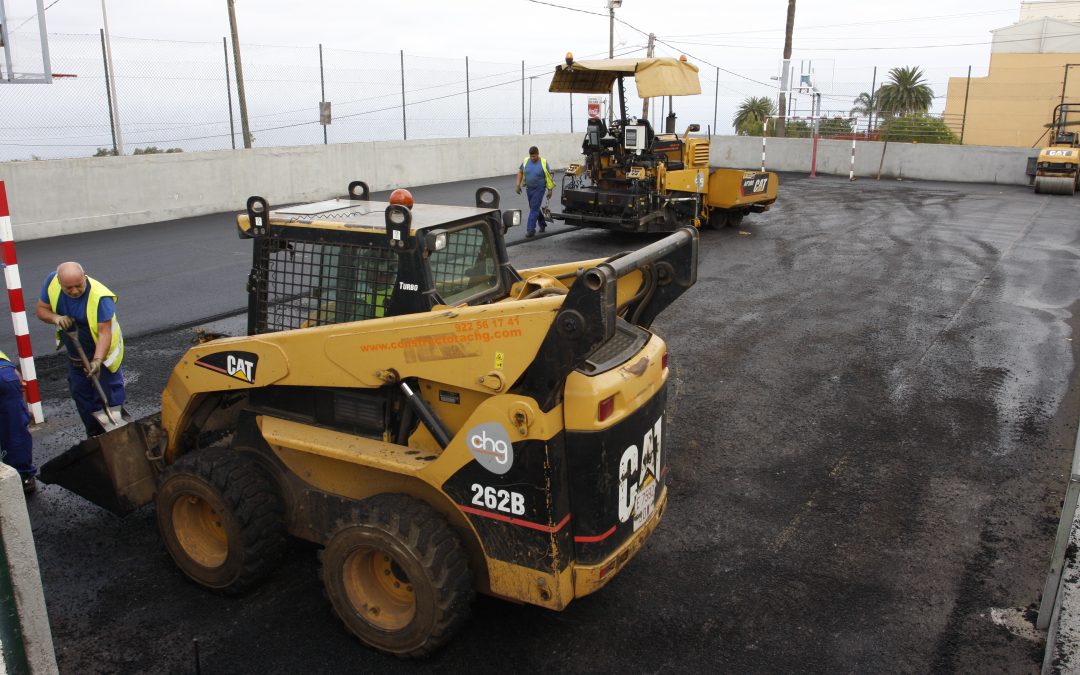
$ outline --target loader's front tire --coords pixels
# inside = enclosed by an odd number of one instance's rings
[[[473,596],[472,582],[467,558],[459,540],[445,519],[428,505],[404,495],[388,494],[367,499],[351,519],[337,530],[322,553],[323,578],[327,594],[336,613],[350,631],[367,645],[403,658],[425,657],[445,643],[468,617]]]
[[[186,455],[165,470],[156,499],[157,523],[166,548],[178,567],[195,582],[209,589],[228,594],[236,594],[248,590],[275,568],[286,548],[286,535],[283,520],[281,499],[276,485],[257,461],[233,450],[215,448]]]

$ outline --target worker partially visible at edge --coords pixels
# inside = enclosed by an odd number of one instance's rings
[[[534,237],[538,226],[540,232],[544,232],[547,224],[541,210],[544,196],[550,197],[555,186],[548,163],[545,159],[541,157],[537,146],[529,147],[529,154],[519,167],[516,178],[516,193],[521,194],[523,179],[530,208],[526,231],[526,237]]]
[[[4,462],[17,471],[20,475],[24,494],[28,495],[37,491],[36,478],[37,470],[32,461],[32,438],[27,426],[31,419],[23,393],[23,381],[15,364],[0,350],[0,453]]]
[[[57,326],[57,348],[64,343],[68,353],[68,385],[88,436],[100,435],[104,430],[92,413],[103,409],[101,400],[90,378],[97,378],[109,402],[109,407],[122,405],[126,398],[121,364],[124,353],[124,344],[119,324],[116,317],[116,295],[100,282],[86,275],[81,265],[76,262],[64,262],[59,265],[56,271],[45,278],[37,304],[36,315],[41,321]],[[68,338],[61,335],[61,331],[70,333],[75,328],[77,337],[89,362],[89,369],[84,368],[77,350]]]

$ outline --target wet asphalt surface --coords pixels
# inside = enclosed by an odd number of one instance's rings
[[[157,535],[152,506],[122,520],[52,485],[30,499],[30,513],[61,673],[213,673],[516,672],[1038,672],[1043,648],[991,620],[994,613],[1034,622],[1067,480],[1078,409],[1073,334],[1080,275],[1077,198],[1036,195],[1021,187],[783,176],[775,208],[747,218],[741,228],[702,232],[698,283],[660,316],[653,326],[669,343],[669,507],[662,524],[635,560],[605,588],[558,613],[481,597],[458,637],[428,662],[404,662],[372,652],[347,635],[322,594],[315,547],[296,542],[279,571],[257,590],[238,598],[219,597],[190,583],[172,564]],[[125,257],[100,275],[121,296],[120,317],[130,338],[125,360],[130,408],[137,416],[155,411],[165,379],[194,333],[187,324],[243,306],[248,244],[237,240],[229,218],[210,217],[157,232],[136,228],[51,240],[53,260],[77,256],[70,247],[124,239]],[[509,249],[517,267],[602,256],[653,240],[557,226],[548,234]],[[64,389],[61,364],[52,357],[39,361],[48,422],[34,432],[39,463],[79,440],[80,425]],[[467,204],[478,183],[414,190],[418,200],[440,198]],[[150,287],[130,290],[123,286],[135,276]],[[495,184],[513,199],[508,177]],[[161,239],[183,229],[175,244]],[[163,284],[185,278],[181,290]]]

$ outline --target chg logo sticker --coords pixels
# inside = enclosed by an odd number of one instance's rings
[[[486,469],[496,474],[505,474],[513,465],[513,447],[508,434],[503,426],[493,421],[475,426],[467,432],[466,440],[469,450],[475,459]]]

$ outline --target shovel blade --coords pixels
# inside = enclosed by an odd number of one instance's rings
[[[106,432],[123,427],[131,421],[130,415],[120,406],[110,406],[105,410],[98,410],[91,413]]]

